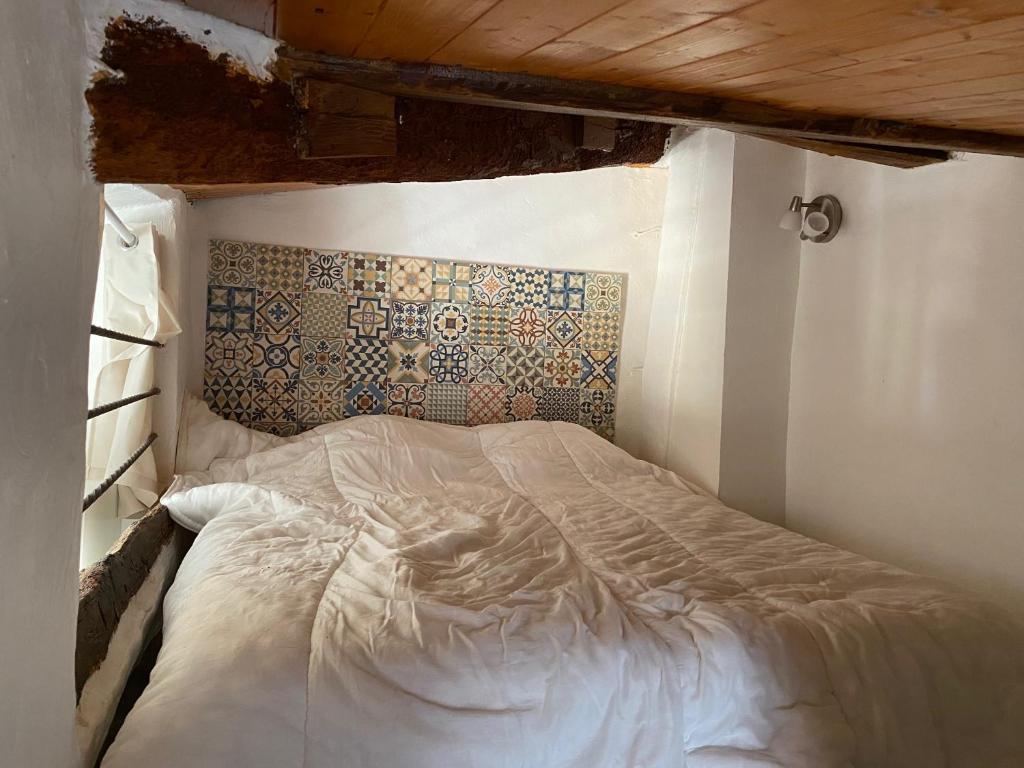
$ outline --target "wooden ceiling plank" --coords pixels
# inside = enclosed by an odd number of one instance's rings
[[[460,63],[464,65],[485,67],[506,64],[575,29],[606,12],[623,4],[629,0],[576,0],[552,3],[547,0],[501,0],[496,5],[430,57],[429,61],[440,63]]]
[[[695,69],[707,74],[724,74],[717,68],[724,67],[733,76],[750,74],[781,66],[799,66],[826,57],[837,57],[841,63],[846,57],[845,52],[864,45],[899,39],[905,36],[902,25],[896,24],[890,12],[874,10],[824,30],[816,28],[804,33],[785,37],[775,36],[767,40],[713,57],[705,56],[691,62],[627,80],[631,84],[649,87],[667,87],[671,82],[686,83],[688,73]],[[949,22],[925,21],[930,25],[944,29]],[[857,3],[845,5],[856,7]],[[735,17],[726,17],[733,22]]]
[[[1017,32],[1024,28],[1024,15],[1021,15],[946,31],[908,37],[893,43],[871,47],[849,52],[850,57],[864,63],[882,59],[898,58],[909,55],[929,51],[938,51],[979,40],[999,39],[1001,35]]]
[[[385,0],[279,0],[277,7],[277,35],[284,40],[298,40],[305,49],[343,56],[352,55],[372,25]]]
[[[686,30],[612,57],[575,71],[581,77],[591,79],[608,79],[634,82],[680,66],[775,39],[778,35],[771,30],[746,27],[730,16],[722,16],[692,29]]]
[[[519,58],[530,71],[566,72],[601,61],[612,56],[650,43],[656,40],[709,21],[720,14],[705,12],[694,12],[688,4],[681,4],[676,0],[633,0],[615,8]]]
[[[278,63],[293,75],[315,76],[373,90],[411,97],[612,117],[648,119],[663,122],[759,132],[770,135],[884,145],[971,151],[1024,156],[1024,137],[957,131],[902,123],[867,120],[780,109],[750,102],[576,80],[564,80],[520,74],[486,72],[459,67],[336,58],[292,50],[283,50]]]
[[[389,0],[379,12],[375,21],[355,51],[356,56],[366,58],[385,58],[392,57],[407,61],[422,61],[427,60],[497,4],[498,0]],[[396,39],[401,40],[401,53],[397,55],[394,48]]]

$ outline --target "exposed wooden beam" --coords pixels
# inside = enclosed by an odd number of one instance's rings
[[[773,136],[768,136],[756,133],[749,133],[755,137],[818,153],[875,163],[903,169],[909,169],[943,162],[949,159],[949,153],[942,150],[915,148],[895,148],[872,145],[822,141],[807,139]]]
[[[298,142],[299,156],[306,159],[357,157],[383,157],[397,155],[397,135],[395,115],[395,97],[346,85],[304,78],[294,85],[298,106],[303,112]]]
[[[400,119],[395,129],[397,153],[392,156],[302,159],[297,152],[303,112],[290,83],[277,79],[258,81],[161,22],[121,18],[108,24],[102,55],[103,64],[118,74],[98,77],[85,94],[93,119],[92,166],[98,181],[194,185],[300,183],[338,184],[411,181],[446,181],[581,170],[614,165],[653,163],[662,156],[669,127],[660,123],[619,120],[614,150],[607,152],[582,148],[578,141],[578,116],[387,95]],[[364,101],[334,87],[306,102],[326,111],[365,107]]]
[[[570,80],[517,73],[491,72],[456,66],[344,58],[286,48],[280,49],[278,65],[284,77],[311,76],[401,96],[499,106],[719,128],[786,138],[953,151],[967,151],[1024,157],[1024,137],[907,123],[901,121],[848,117],[784,109],[754,102],[580,80]]]

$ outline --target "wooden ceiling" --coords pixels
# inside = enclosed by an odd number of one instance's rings
[[[273,33],[296,48],[349,57],[452,64],[730,97],[793,109],[849,116],[887,118],[944,127],[1024,135],[1024,0],[690,0],[276,0],[233,0],[186,0],[199,7],[234,5],[259,22],[249,24]]]

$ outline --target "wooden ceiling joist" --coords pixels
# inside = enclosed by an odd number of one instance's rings
[[[742,100],[589,81],[557,78],[517,73],[486,71],[457,66],[346,58],[284,48],[279,53],[278,65],[285,77],[309,76],[399,96],[493,106],[718,128],[773,137],[870,146],[891,152],[901,148],[975,152],[1024,157],[1024,137],[907,123],[902,121],[839,116],[781,108]]]
[[[586,148],[579,116],[402,97],[346,85],[256,80],[172,28],[157,21],[122,18],[108,24],[102,60],[116,75],[97,77],[85,94],[93,119],[92,168],[101,182],[165,183],[185,187],[197,196],[212,196],[210,185],[240,185],[233,189],[281,189],[276,185],[468,180],[656,162],[663,154],[669,128],[652,122],[619,120],[609,147]]]

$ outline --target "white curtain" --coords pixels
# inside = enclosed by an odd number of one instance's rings
[[[136,246],[126,249],[112,227],[105,226],[92,323],[113,330],[163,342],[181,331],[172,304],[161,288],[154,229],[150,224],[129,227],[140,238]],[[156,361],[161,349],[92,336],[89,363],[89,394],[91,407],[147,391],[154,386]],[[86,494],[98,485],[133,453],[151,433],[153,397],[97,417],[88,423]],[[123,517],[134,515],[155,502],[161,490],[151,447],[118,481],[118,514]],[[161,395],[175,397],[174,392]]]

